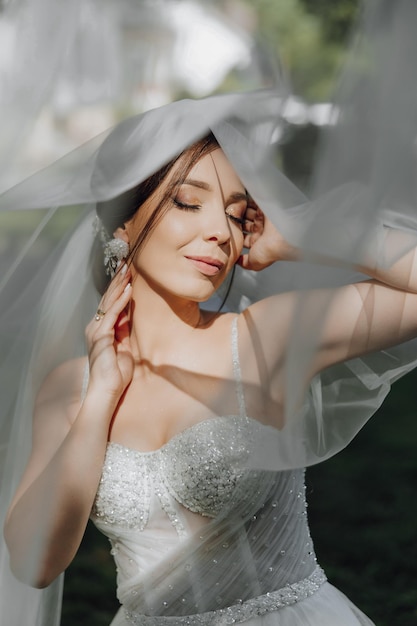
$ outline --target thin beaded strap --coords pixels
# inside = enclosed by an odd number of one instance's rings
[[[240,365],[238,345],[238,328],[237,326],[238,316],[234,316],[231,327],[231,339],[232,359],[234,376],[236,384],[236,392],[238,403],[240,417],[246,417],[247,415],[242,379],[241,369]]]

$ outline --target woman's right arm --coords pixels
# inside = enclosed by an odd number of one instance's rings
[[[76,407],[77,400],[70,388],[74,377],[80,381],[80,363],[65,363],[49,375],[39,393],[34,413],[32,452],[29,462],[9,510],[5,526],[5,537],[9,549],[12,570],[20,580],[37,587],[45,587],[70,564],[78,548],[85,530],[100,480],[111,421],[121,397],[133,375],[133,359],[130,351],[128,321],[125,311],[130,298],[129,271],[117,274],[100,305],[107,313],[100,321],[92,320],[87,329],[90,372],[87,392],[80,408]],[[79,392],[80,382],[75,386]]]

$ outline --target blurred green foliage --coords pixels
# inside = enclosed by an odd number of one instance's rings
[[[351,32],[352,26],[355,22],[358,14],[360,4],[359,0],[301,0],[301,2],[307,12],[317,17],[320,21],[323,34],[326,41],[331,41],[335,42],[339,45],[344,45]]]
[[[278,55],[289,78],[294,93],[309,101],[324,101],[329,99],[333,90],[335,76],[343,59],[346,42],[358,11],[359,0],[245,0],[246,4],[255,12],[258,30],[261,40],[268,43],[269,47]]]
[[[310,524],[319,560],[332,583],[339,588],[380,626],[415,626],[417,622],[417,554],[416,531],[417,503],[415,492],[417,477],[417,423],[415,415],[415,392],[417,373],[413,372],[397,382],[382,407],[347,449],[328,462],[310,469],[307,474],[308,496],[310,503]]]
[[[51,250],[56,243],[61,240],[63,235],[69,233],[85,210],[81,205],[74,207],[65,207],[55,211],[48,211],[44,209],[20,211],[0,212],[0,258],[5,265],[7,264],[9,253],[18,250],[22,250],[30,244],[30,258],[42,260],[47,252]],[[36,235],[38,228],[42,230],[40,236]]]

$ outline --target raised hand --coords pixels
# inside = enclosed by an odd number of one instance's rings
[[[293,260],[296,255],[294,248],[285,240],[281,234],[254,201],[251,200],[246,211],[244,229],[245,233],[244,246],[249,250],[239,258],[238,262],[243,268],[257,271],[261,270],[279,260]]]
[[[128,266],[124,263],[116,274],[102,298],[95,316],[88,325],[86,329],[86,334],[89,356],[90,377],[89,384],[102,393],[107,394],[118,400],[132,379],[134,364],[130,343],[128,306],[131,298],[132,291],[130,282],[131,276]]]

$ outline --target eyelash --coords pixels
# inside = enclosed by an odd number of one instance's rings
[[[244,218],[240,218],[227,213],[226,212],[226,216],[233,221],[243,227],[245,220]]]
[[[198,205],[186,204],[175,198],[173,198],[173,200],[174,204],[180,208],[180,209],[188,211],[196,211],[202,208],[200,207],[202,206]],[[234,222],[240,225],[241,226],[243,226],[245,222],[245,219],[234,216],[226,212],[226,216]]]
[[[184,210],[191,211],[196,211],[202,208],[200,205],[193,205],[184,203],[179,200],[175,198],[173,198],[173,202],[180,208]]]

